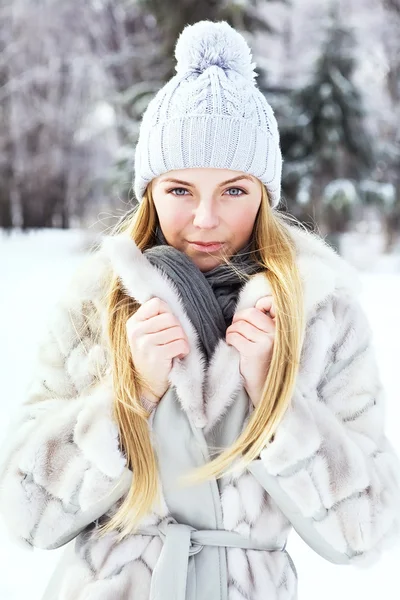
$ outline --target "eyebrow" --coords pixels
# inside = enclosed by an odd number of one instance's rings
[[[245,179],[254,182],[253,178],[247,175],[241,175],[225,181],[219,184],[219,188],[227,184],[233,183],[240,180]],[[164,183],[169,182],[182,184],[185,185],[192,186],[194,185],[187,181],[171,178],[168,178],[160,180],[160,183]]]

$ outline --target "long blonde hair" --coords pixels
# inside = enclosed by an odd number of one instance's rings
[[[288,231],[286,222],[295,218],[271,209],[266,188],[263,184],[261,202],[253,230],[253,255],[264,271],[272,290],[276,315],[276,327],[273,354],[260,401],[252,413],[244,430],[232,446],[224,450],[215,458],[186,477],[186,482],[197,482],[214,477],[218,478],[227,473],[234,462],[239,460],[241,465],[246,465],[258,456],[264,446],[270,442],[291,400],[299,367],[305,327],[302,284],[296,261],[295,247]],[[117,511],[97,532],[100,536],[117,529],[119,540],[134,532],[139,523],[154,507],[154,503],[160,499],[156,456],[152,445],[147,420],[148,414],[139,402],[140,391],[146,383],[141,379],[133,364],[126,334],[126,321],[139,307],[136,301],[124,292],[118,276],[114,274],[107,292],[108,335],[111,351],[114,397],[114,417],[119,428],[121,446],[125,454],[128,466],[134,474],[130,489]],[[113,233],[127,232],[142,251],[153,245],[158,219],[149,185],[143,200],[124,221],[115,228]]]

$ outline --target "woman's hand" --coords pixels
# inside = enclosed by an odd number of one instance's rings
[[[274,309],[272,295],[267,295],[258,300],[254,308],[245,309],[237,312],[233,315],[232,324],[226,329],[226,342],[236,348],[240,354],[240,372],[244,379],[244,386],[254,406],[259,402],[272,357],[276,326],[275,321],[276,315]]]
[[[165,302],[155,297],[141,305],[137,311],[127,320],[126,327],[128,340],[134,365],[139,374],[147,383],[146,387],[142,391],[144,396],[150,401],[158,402],[167,390],[169,386],[169,374],[171,370],[173,358],[178,356],[182,358],[189,353],[189,343],[187,337],[182,328],[178,319],[174,316]]]

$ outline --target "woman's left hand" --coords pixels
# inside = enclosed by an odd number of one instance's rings
[[[236,348],[240,354],[240,371],[244,381],[245,388],[254,406],[259,402],[272,357],[275,334],[275,313],[272,296],[268,295],[259,299],[254,307],[236,312],[233,317],[232,324],[226,329],[226,342]]]

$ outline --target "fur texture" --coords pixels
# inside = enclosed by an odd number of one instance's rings
[[[178,39],[175,50],[175,56],[177,60],[176,71],[180,73],[185,73],[192,69],[201,72],[214,65],[224,69],[230,69],[239,73],[248,80],[252,82],[257,75],[254,70],[256,64],[251,62],[251,51],[244,38],[226,22],[214,23],[210,21],[202,21],[192,25],[186,26]]]
[[[152,573],[162,548],[161,538],[135,535],[118,544],[113,533],[98,541],[91,533],[116,510],[132,477],[119,447],[116,423],[111,419],[112,397],[109,349],[103,333],[106,321],[100,298],[105,283],[115,269],[128,293],[141,303],[155,295],[167,301],[188,335],[192,351],[182,360],[175,359],[170,379],[176,389],[183,411],[207,432],[221,420],[241,385],[237,353],[221,339],[207,371],[199,348],[195,331],[171,282],[147,261],[132,241],[122,235],[104,240],[103,247],[88,258],[86,265],[71,282],[70,295],[54,310],[46,336],[39,349],[36,374],[3,450],[0,474],[0,508],[13,534],[28,544],[42,548],[56,548],[76,536],[76,549],[59,583],[59,600],[148,599]],[[370,327],[356,297],[360,284],[357,273],[318,237],[291,227],[304,288],[307,329],[298,380],[292,402],[271,443],[260,453],[266,471],[278,479],[281,488],[329,546],[343,554],[343,561],[362,566],[377,561],[383,551],[399,539],[400,476],[399,461],[384,434],[384,393],[376,364]],[[292,524],[251,473],[246,471],[237,477],[225,477],[221,482],[220,498],[225,528],[258,539],[284,545]],[[228,547],[229,600],[297,600],[297,573],[287,552],[263,552]],[[238,299],[238,308],[252,307],[261,296],[271,293],[265,276],[258,274],[245,284]],[[159,512],[150,514],[143,524],[156,524],[169,517],[165,504]]]

